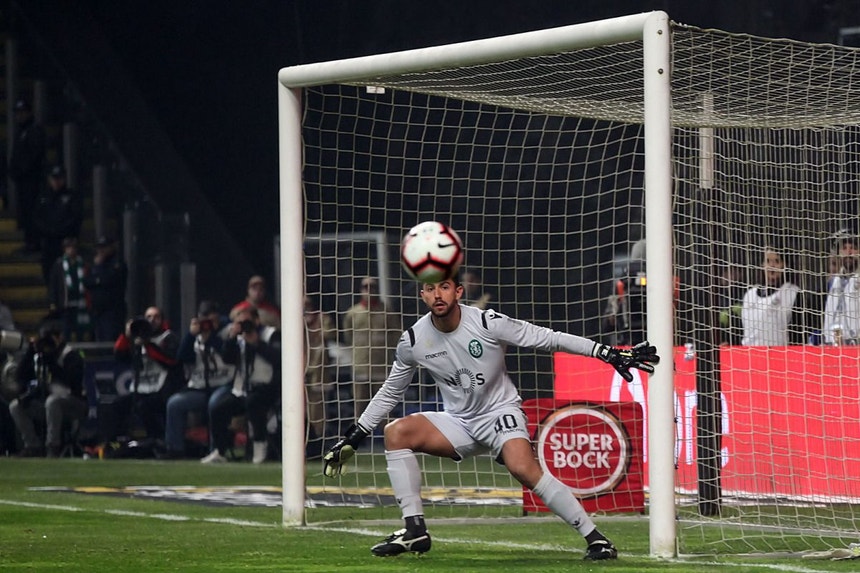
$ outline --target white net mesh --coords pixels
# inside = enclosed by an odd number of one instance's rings
[[[682,551],[778,551],[835,545],[858,529],[859,471],[858,348],[813,346],[820,328],[834,234],[857,219],[859,87],[858,50],[744,36],[674,25],[672,50],[675,192],[677,456]],[[397,247],[403,232],[422,220],[441,220],[459,232],[466,245],[465,269],[480,273],[484,292],[491,295],[489,306],[524,320],[609,342],[630,343],[644,336],[641,284],[646,276],[633,244],[644,235],[642,47],[640,41],[510,61],[363,79],[348,85],[309,88],[305,94],[304,134],[308,293],[312,303],[330,316],[339,332],[325,395],[325,438],[336,436],[355,419],[351,339],[345,327],[347,309],[359,300],[361,279],[374,276],[388,309],[405,328],[422,312],[414,286],[399,269]],[[519,513],[521,492],[501,467],[481,458],[458,465],[424,458],[426,497],[437,512],[492,516]],[[553,357],[511,349],[509,366],[526,399],[556,396],[644,403],[643,380],[628,386],[590,364],[559,365]],[[749,288],[760,285],[766,245],[781,253],[802,295],[789,330],[788,344],[754,349],[743,347],[738,306]],[[388,483],[378,437],[359,459],[357,471],[322,489],[338,501],[358,499],[386,515]],[[431,381],[420,377],[395,415],[440,407]],[[323,441],[311,434],[311,450]],[[607,308],[621,310],[610,319]]]

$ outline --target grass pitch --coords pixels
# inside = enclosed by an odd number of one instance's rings
[[[37,460],[0,458],[0,571],[135,572],[307,571],[311,572],[470,571],[596,571],[639,572],[644,571],[699,572],[704,568],[741,572],[782,571],[801,573],[857,570],[858,561],[810,561],[792,557],[723,556],[689,560],[656,560],[648,557],[648,524],[645,518],[621,519],[597,517],[600,527],[617,543],[621,554],[619,561],[596,563],[582,562],[584,541],[556,518],[437,519],[428,511],[434,547],[427,555],[381,559],[370,556],[369,546],[400,526],[396,508],[373,509],[327,508],[307,527],[285,529],[280,526],[281,510],[276,506],[237,507],[136,497],[129,486],[258,486],[271,489],[280,486],[280,464],[253,465],[241,463],[207,466],[194,462],[119,460]],[[88,495],[50,488],[97,488],[103,491],[120,490],[108,495]],[[311,473],[318,474],[317,463],[311,463]]]

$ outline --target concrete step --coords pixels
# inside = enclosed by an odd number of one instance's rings
[[[40,263],[33,261],[0,261],[0,278],[5,286],[13,284],[12,279],[35,279],[42,282],[42,273]]]
[[[33,306],[43,307],[47,298],[47,289],[45,285],[41,284],[34,284],[27,286],[4,286],[0,287],[0,300],[8,305]]]
[[[17,223],[15,219],[11,217],[0,217],[0,233],[13,233],[18,231],[17,227]]]

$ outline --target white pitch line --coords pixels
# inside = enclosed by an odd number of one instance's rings
[[[821,570],[789,565],[768,564],[760,563],[744,563],[722,562],[713,562],[693,560],[688,561],[675,559],[670,561],[677,563],[693,564],[705,566],[726,567],[753,567],[765,569],[769,569],[789,573],[826,573],[831,570]]]
[[[243,526],[272,528],[281,526],[280,524],[240,520],[229,518],[198,518],[176,514],[152,513],[124,510],[111,509],[99,510],[72,506],[45,504],[0,499],[0,505],[5,505],[73,512],[92,512],[127,517],[150,518],[165,521],[193,521],[213,523],[239,525]]]
[[[113,509],[97,510],[75,506],[38,503],[0,499],[0,505],[5,505],[58,511],[103,513],[111,515],[146,518],[168,521],[194,521],[211,523],[270,528],[281,527],[278,523],[257,522],[227,518],[196,518],[177,514],[151,513]],[[583,554],[582,550],[563,546],[547,544],[533,544],[493,541],[473,541],[456,538],[433,537],[439,542],[451,544],[473,545],[547,551],[556,551]],[[666,562],[681,564],[697,564],[705,566],[726,567],[740,567],[768,569],[788,573],[827,573],[827,571],[796,566],[758,563],[737,563],[671,559]],[[302,528],[309,530],[345,533],[373,537],[385,537],[386,533],[376,530],[353,528],[314,526],[310,525]]]

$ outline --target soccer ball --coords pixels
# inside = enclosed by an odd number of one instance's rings
[[[440,282],[449,278],[456,274],[464,258],[463,245],[457,233],[445,224],[433,221],[421,223],[410,229],[403,239],[401,246],[401,261],[405,269],[410,276],[421,283],[433,283]]]

